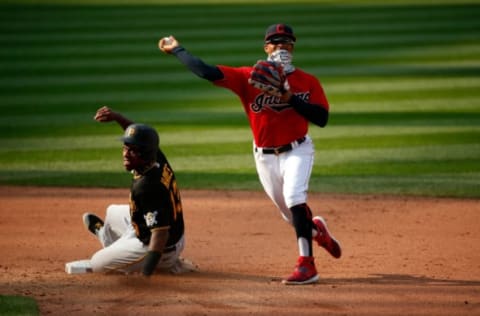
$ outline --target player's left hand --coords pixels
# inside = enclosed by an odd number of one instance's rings
[[[276,62],[270,61],[260,60],[255,64],[248,81],[251,85],[265,92],[265,93],[279,97],[283,97],[287,93],[289,93],[289,87],[284,70],[281,64]]]

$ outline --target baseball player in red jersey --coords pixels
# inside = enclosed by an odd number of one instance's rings
[[[264,51],[268,56],[267,60],[281,65],[286,77],[286,83],[280,94],[272,94],[260,89],[249,82],[254,66],[232,67],[223,65],[211,66],[189,53],[173,36],[163,38],[158,42],[159,49],[165,53],[174,55],[191,71],[200,77],[232,91],[240,98],[254,137],[253,148],[257,172],[264,189],[267,194],[279,209],[284,219],[294,227],[299,249],[299,257],[293,273],[282,281],[286,284],[307,284],[317,282],[319,278],[315,266],[312,247],[312,239],[337,259],[341,256],[341,247],[328,230],[325,222],[321,216],[312,217],[312,213],[307,203],[307,193],[314,160],[314,146],[312,140],[308,135],[309,122],[321,127],[327,125],[329,113],[329,105],[321,84],[316,77],[295,67],[292,62],[292,55],[296,38],[291,27],[285,24],[274,24],[267,28],[264,40]]]

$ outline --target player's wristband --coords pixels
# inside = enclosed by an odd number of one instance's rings
[[[146,256],[145,256],[143,268],[143,275],[148,276],[152,274],[156,267],[161,257],[161,253],[157,251],[148,251]]]
[[[176,46],[178,47],[173,48],[171,52],[172,54],[177,55],[175,54],[181,51],[185,51],[185,48],[181,46]]]

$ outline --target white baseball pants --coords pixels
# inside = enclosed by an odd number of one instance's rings
[[[136,236],[135,231],[132,225],[130,214],[129,205],[110,205],[107,209],[103,228],[99,231],[98,236],[100,242],[104,248],[96,252],[92,257],[90,261],[93,272],[105,272],[114,271],[126,273],[137,271],[141,271],[143,264],[143,260],[148,250],[148,246],[143,244]],[[162,254],[160,261],[156,269],[163,269],[175,273],[177,264],[181,264],[179,257],[184,247],[184,238],[182,237],[176,245],[176,249]]]
[[[292,216],[290,207],[307,202],[307,194],[309,183],[314,161],[314,146],[311,138],[306,135],[306,140],[299,145],[295,145],[290,151],[276,155],[277,154],[264,154],[260,148],[256,148],[254,143],[254,156],[258,175],[261,183],[266,193],[281,212],[282,217],[292,225]]]

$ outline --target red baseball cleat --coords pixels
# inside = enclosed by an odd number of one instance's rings
[[[318,232],[314,239],[318,244],[320,246],[326,249],[333,257],[337,258],[341,258],[341,248],[339,243],[330,233],[327,228],[325,220],[319,216],[315,216],[312,220]]]
[[[315,283],[319,280],[319,277],[316,270],[313,257],[305,257],[299,256],[294,272],[286,279],[282,281],[283,284],[290,285],[301,285]]]

